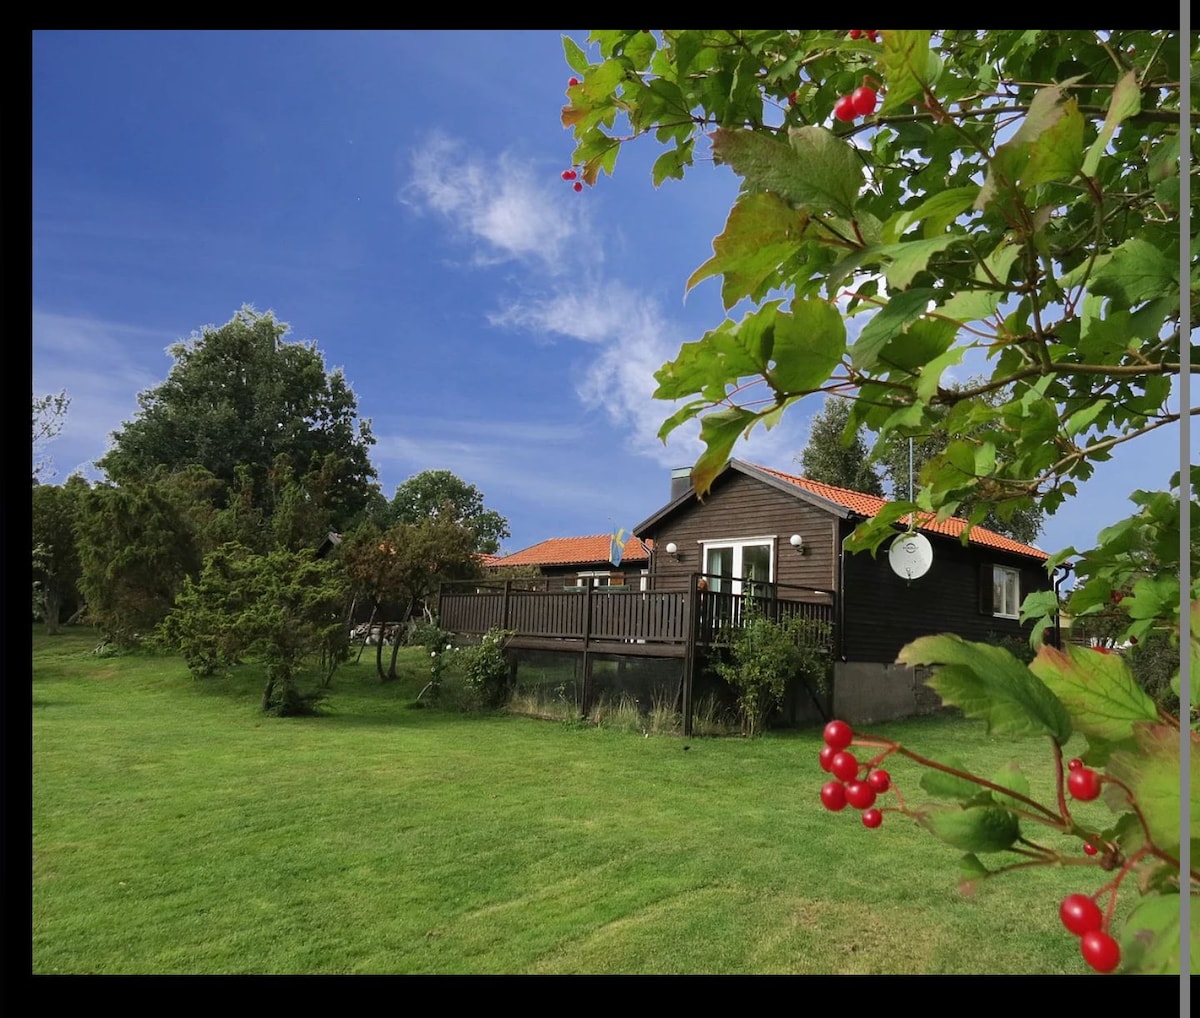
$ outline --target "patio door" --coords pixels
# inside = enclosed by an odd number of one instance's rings
[[[766,592],[765,586],[773,581],[773,556],[774,538],[762,538],[736,542],[705,543],[704,571],[712,575],[709,580],[710,589],[717,592],[752,595]]]

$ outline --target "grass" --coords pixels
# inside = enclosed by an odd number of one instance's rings
[[[1058,925],[1057,902],[1068,893],[1100,884],[1097,871],[1033,870],[988,881],[969,899],[956,890],[958,853],[893,814],[878,831],[866,831],[851,810],[833,816],[818,805],[820,731],[773,733],[762,739],[649,737],[614,728],[569,726],[509,715],[473,716],[443,708],[410,709],[427,678],[421,651],[403,652],[401,681],[380,685],[371,662],[346,666],[336,675],[326,716],[277,720],[258,713],[261,675],[249,665],[224,678],[194,682],[178,660],[139,654],[96,659],[94,634],[76,631],[60,637],[35,636],[33,687],[33,960],[36,973],[1083,973],[1077,942]],[[990,774],[1014,757],[1025,765],[1037,795],[1049,794],[1048,752],[1040,742],[992,740],[972,721],[927,718],[877,728],[932,755],[958,755]],[[901,761],[889,769],[911,798],[920,798],[915,770]],[[1103,826],[1108,811],[1090,803]]]

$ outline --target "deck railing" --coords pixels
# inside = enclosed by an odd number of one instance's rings
[[[444,587],[440,593],[439,624],[444,628],[461,634],[480,635],[493,628],[511,630],[523,637],[609,643],[650,643],[687,644],[691,622],[696,646],[724,645],[754,611],[779,622],[797,615],[826,625],[815,627],[821,643],[832,646],[833,615],[832,598],[828,591],[774,584],[760,586],[754,595],[695,589],[702,574],[695,575],[687,590],[644,590],[617,587],[574,590],[529,589],[533,584],[507,581],[501,586],[476,585],[467,590]],[[799,596],[780,596],[785,591]]]

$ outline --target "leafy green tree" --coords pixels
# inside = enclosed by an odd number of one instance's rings
[[[1181,211],[1196,221],[1198,191],[1181,210],[1180,129],[1200,120],[1197,108],[1181,109],[1179,33],[1136,29],[1089,31],[1032,29],[987,31],[593,31],[596,59],[565,37],[565,58],[576,74],[561,121],[576,134],[575,162],[588,186],[613,169],[622,146],[648,136],[667,147],[652,165],[654,183],[686,176],[701,138],[743,182],[723,230],[687,286],[718,276],[726,311],[747,300],[752,309],[689,343],[657,373],[657,398],[683,402],[664,423],[661,437],[696,419],[705,448],[692,471],[693,484],[703,495],[741,437],[816,391],[854,396],[850,427],[867,426],[881,450],[942,428],[951,439],[923,468],[921,490],[860,525],[849,549],[875,551],[914,509],[951,515],[970,502],[969,523],[1033,508],[1052,514],[1115,448],[1200,411],[1171,405],[1172,377],[1181,371]],[[904,649],[906,664],[940,666],[933,682],[942,698],[1001,731],[1041,732],[1051,739],[1059,789],[1064,787],[1061,746],[1077,730],[1089,741],[1082,791],[1094,799],[1099,784],[1118,821],[1106,832],[1087,831],[1074,821],[1062,792],[1054,809],[1035,804],[1038,821],[1104,850],[1095,863],[1118,874],[1096,893],[1110,897],[1104,935],[1121,885],[1144,894],[1120,934],[1125,971],[1179,971],[1178,893],[1200,887],[1200,871],[1181,874],[1179,840],[1200,837],[1200,826],[1180,831],[1177,783],[1181,765],[1192,771],[1192,816],[1200,815],[1196,738],[1186,739],[1191,763],[1182,762],[1178,720],[1140,692],[1119,657],[1042,646],[1028,668],[1001,648],[930,636]],[[1192,599],[1193,628],[1200,619],[1200,582],[1181,590],[1178,539],[1172,546],[1165,518],[1186,499],[1197,514],[1196,478],[1175,478],[1160,491],[1134,493],[1140,512],[1112,527],[1110,547],[1053,556],[1051,566],[1072,558],[1081,574],[1071,607],[1095,604],[1115,578],[1137,575],[1122,606],[1128,637],[1161,628],[1179,644],[1188,625],[1179,602]],[[979,784],[993,800],[930,825],[936,835],[968,852],[963,865],[986,877],[975,851],[1012,851],[1033,801],[1016,787],[1023,779]],[[950,367],[987,363],[982,380],[958,389],[942,381]],[[1140,577],[1136,543],[1151,539],[1160,573]],[[1023,608],[1039,634],[1056,606],[1031,597]],[[1197,321],[1197,259],[1190,251],[1189,321]],[[1061,853],[1038,849],[1020,865],[1060,865]],[[1200,364],[1188,335],[1193,372]]]
[[[194,464],[206,468],[230,491],[239,485],[239,467],[249,471],[257,507],[268,510],[269,476],[279,454],[285,454],[300,484],[313,484],[317,478],[337,526],[346,526],[367,506],[376,476],[367,454],[374,441],[368,420],[358,420],[356,399],[340,370],[328,372],[316,343],[283,343],[288,326],[245,306],[224,327],[208,328],[169,349],[176,361],[165,382],[139,395],[139,413],[114,434],[113,448],[98,462],[111,481],[121,483],[151,477],[159,467],[172,473]]]
[[[396,616],[389,621],[406,622],[420,607],[429,616],[428,602],[443,582],[479,577],[482,573],[476,550],[477,536],[476,530],[444,515],[423,519],[415,523],[399,523],[383,530],[372,524],[365,524],[346,536],[339,549],[339,556],[349,577],[355,595],[369,600],[377,608],[390,608]],[[377,646],[376,663],[381,682],[397,678],[395,667],[401,641],[396,639],[388,671],[384,672],[382,664],[382,639]]]
[[[883,489],[879,476],[869,461],[870,454],[861,427],[848,431],[852,407],[847,399],[827,397],[821,410],[813,415],[809,439],[799,458],[804,476],[814,481],[882,497]]]
[[[151,632],[170,610],[185,578],[198,572],[201,563],[200,546],[191,521],[157,484],[131,484],[121,487],[101,483],[92,488],[80,502],[76,523],[76,536],[81,572],[79,587],[87,603],[89,621],[101,629],[107,639],[121,645],[132,645]]]
[[[415,524],[427,519],[448,519],[473,531],[476,537],[476,552],[494,554],[499,550],[500,542],[510,536],[508,520],[496,511],[485,507],[483,495],[476,486],[468,484],[448,470],[428,470],[411,477],[397,488],[383,521],[386,526],[397,523]]]
[[[78,601],[77,587],[81,572],[75,534],[75,528],[81,502],[89,490],[88,482],[78,475],[73,475],[62,485],[37,484],[33,487],[32,526],[33,550],[34,604],[36,616],[44,620],[48,634],[57,634],[63,608]]]
[[[278,548],[264,555],[230,543],[209,554],[197,579],[185,578],[173,610],[166,616],[155,634],[162,643],[181,651],[192,673],[199,678],[224,669],[248,655],[256,656],[266,667],[266,679],[261,702],[263,711],[284,716],[310,713],[348,649],[348,634],[342,612],[347,596],[347,581],[335,563],[314,560],[312,552],[293,552]],[[300,681],[305,662],[319,661],[320,679],[318,691],[303,692]]]

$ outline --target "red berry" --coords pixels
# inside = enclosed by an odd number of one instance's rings
[[[568,80],[568,86],[571,87],[577,86],[579,83],[579,79],[573,76]]]
[[[826,809],[836,812],[842,810],[846,804],[845,788],[840,781],[832,781],[827,783],[822,787],[820,795],[821,800]]]
[[[877,795],[874,790],[866,781],[852,780],[845,785],[845,797],[848,803],[857,809],[863,810],[872,806]]]
[[[1074,771],[1083,767],[1083,763],[1081,759],[1077,758],[1074,758],[1069,761],[1068,765],[1069,771]]]
[[[878,31],[874,30],[867,30],[866,33],[868,39],[872,42],[876,42],[878,38]]]
[[[886,770],[879,769],[871,772],[867,778],[867,782],[876,793],[881,794],[889,790],[891,786],[890,775]]]
[[[846,122],[851,122],[855,119],[856,115],[853,105],[853,101],[849,95],[843,95],[836,102],[833,110],[833,114],[836,119]]]
[[[1114,605],[1120,604],[1126,596],[1125,592],[1117,590],[1119,591],[1112,591],[1109,598]]]
[[[789,94],[788,98],[789,104],[794,105],[796,104],[798,92],[794,91]]]
[[[577,180],[573,185],[573,189],[577,192],[581,192],[583,188],[583,184]]]
[[[855,113],[860,116],[867,116],[875,112],[877,101],[877,95],[874,89],[867,86],[861,86],[851,94],[851,104]]]
[[[831,772],[839,779],[843,781],[850,781],[856,777],[858,769],[858,762],[852,753],[841,751],[834,755],[831,761]]]
[[[879,809],[872,808],[864,811],[861,815],[861,819],[864,826],[870,829],[877,828],[882,824],[882,815]]]
[[[860,39],[863,35],[865,33],[861,30],[849,30],[849,39],[854,40]]]
[[[1078,937],[1092,931],[1099,930],[1103,924],[1103,917],[1101,911],[1093,899],[1083,894],[1072,894],[1065,898],[1060,905],[1059,913],[1063,926]]]
[[[838,751],[829,746],[824,746],[821,750],[819,756],[819,761],[822,771],[830,772],[831,768],[832,758]]]
[[[1091,843],[1089,842],[1084,844],[1083,849],[1084,853],[1089,856],[1094,856],[1098,853],[1098,849]]]
[[[1106,647],[1096,647],[1092,648],[1098,652],[1106,655],[1111,653],[1110,649]]]
[[[1116,941],[1106,933],[1100,930],[1092,930],[1083,934],[1081,941],[1081,952],[1084,959],[1090,967],[1099,972],[1106,973],[1113,971],[1120,963],[1120,948]]]
[[[825,744],[837,751],[844,750],[851,742],[853,738],[852,730],[848,724],[839,720],[833,720],[826,725],[823,734]]]
[[[1138,645],[1138,637],[1131,635],[1129,638],[1129,643],[1132,645]]]
[[[576,171],[572,169],[568,169],[563,171],[561,175],[563,180],[568,181],[576,179],[577,175]]]
[[[1070,772],[1068,779],[1068,790],[1075,799],[1082,801],[1091,801],[1099,796],[1101,789],[1101,778],[1096,772],[1086,767],[1081,767]]]

